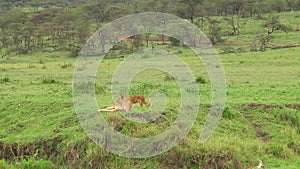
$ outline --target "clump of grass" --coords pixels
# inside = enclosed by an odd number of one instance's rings
[[[237,48],[236,51],[238,53],[243,53],[247,51],[243,48]]]
[[[22,159],[20,162],[16,163],[17,168],[41,168],[50,169],[54,167],[54,165],[52,161],[45,160],[43,159],[39,160],[38,157],[38,152],[36,152],[33,157],[29,157],[28,159]]]
[[[164,78],[164,81],[171,81],[176,79],[172,76],[168,74],[166,74]]]
[[[196,78],[196,82],[201,84],[205,84],[206,82],[206,80],[202,77],[200,76]]]
[[[289,151],[286,147],[282,146],[282,144],[274,142],[275,143],[271,143],[267,146],[266,151],[266,153],[271,154],[276,157],[283,158],[289,156],[290,152]]]
[[[33,64],[29,64],[28,67],[30,69],[36,68],[37,67]]]
[[[47,68],[45,64],[43,64],[42,69],[46,69]]]
[[[300,141],[298,140],[291,140],[290,143],[287,144],[288,148],[291,148],[289,149],[293,150],[293,152],[299,155],[300,155]]]
[[[72,64],[70,63],[66,64],[65,62],[61,65],[59,66],[63,69],[70,67],[72,67]]]
[[[6,71],[8,70],[4,68],[0,68],[1,71]]]
[[[95,93],[98,94],[104,94],[106,91],[106,86],[104,85],[95,84]]]
[[[178,54],[182,54],[184,52],[182,50],[178,50],[177,53]]]
[[[234,118],[239,114],[231,108],[232,107],[227,105],[224,107],[223,116],[223,117],[227,119],[232,119]]]
[[[11,79],[7,76],[3,77],[0,81],[4,83],[8,83],[10,80]]]
[[[275,117],[279,118],[281,121],[285,121],[289,123],[291,126],[300,128],[300,116],[299,112],[295,111],[288,110],[290,111],[286,112],[288,111],[279,112],[278,115],[277,113]]]
[[[222,54],[235,53],[235,51],[233,47],[229,46],[226,46],[222,48]]]
[[[42,83],[45,84],[51,84],[58,83],[58,81],[54,79],[50,76],[51,77],[46,76],[48,77],[43,77],[42,79]]]
[[[44,61],[41,59],[40,58],[38,63],[40,64],[44,64]]]
[[[129,94],[131,95],[140,94],[146,95],[146,94],[150,93],[150,91],[154,89],[155,88],[157,88],[151,84],[145,83],[138,83],[140,84],[130,86],[129,90]]]
[[[13,168],[15,167],[11,164],[10,164],[3,159],[1,159],[0,162],[0,168]]]
[[[82,82],[74,83],[73,85],[73,89],[80,93],[87,93],[94,92],[98,94],[99,91],[96,90],[100,90],[96,88],[98,87],[95,87],[95,84],[93,82],[87,81],[89,82]],[[94,85],[94,89],[93,91],[93,87]]]

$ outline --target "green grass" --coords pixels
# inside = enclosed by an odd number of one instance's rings
[[[39,56],[25,56],[4,58],[2,64],[1,78],[9,77],[9,81],[1,84],[0,121],[2,125],[0,132],[0,142],[7,144],[17,143],[24,146],[44,140],[50,140],[54,138],[63,138],[62,142],[58,143],[59,158],[47,157],[42,152],[37,156],[36,163],[45,163],[38,160],[52,160],[53,165],[67,166],[80,165],[84,166],[90,160],[105,159],[102,164],[91,163],[96,166],[117,167],[125,166],[129,167],[146,168],[151,166],[162,167],[170,165],[180,167],[186,166],[193,168],[198,166],[207,167],[215,166],[232,168],[238,165],[247,168],[257,166],[259,158],[269,168],[294,168],[299,167],[298,159],[300,143],[299,107],[300,85],[299,58],[300,48],[293,48],[266,52],[220,55],[225,69],[227,84],[227,104],[223,118],[213,136],[204,144],[198,143],[198,137],[205,120],[210,97],[210,82],[205,72],[205,68],[201,61],[182,48],[182,58],[192,69],[196,77],[206,78],[206,83],[198,83],[200,91],[202,105],[196,122],[188,136],[175,148],[161,155],[148,159],[131,159],[115,156],[98,147],[88,140],[76,117],[73,104],[71,83],[75,59],[64,57],[62,53],[56,53],[54,57],[47,54],[39,54]],[[153,124],[144,124],[134,123],[124,119],[118,114],[103,114],[109,123],[122,133],[133,137],[146,137],[162,132],[176,118],[179,96],[178,87],[172,78],[165,79],[166,75],[159,71],[150,70],[142,72],[135,77],[130,87],[133,95],[142,92],[147,95],[151,90],[156,88],[166,92],[168,101],[165,115]],[[103,61],[97,74],[96,83],[96,91],[99,108],[111,105],[110,80],[114,69],[121,61],[117,59]],[[69,151],[80,154],[82,159],[76,162],[76,157],[66,157]],[[66,63],[71,63],[65,68],[60,66]],[[17,166],[23,162],[18,162],[12,166]],[[43,63],[47,68],[42,70]],[[36,65],[28,68],[28,64]],[[82,151],[77,147],[83,147]],[[138,105],[133,108],[138,109]]]

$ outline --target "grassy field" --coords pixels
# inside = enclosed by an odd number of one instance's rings
[[[233,48],[245,47],[246,52],[225,54],[219,55],[225,69],[227,88],[227,96],[225,109],[217,130],[207,142],[201,145],[198,141],[209,107],[211,92],[210,82],[204,64],[186,48],[180,47],[161,46],[161,48],[179,54],[191,69],[196,78],[201,79],[198,84],[201,98],[199,113],[196,122],[188,135],[180,144],[169,151],[154,157],[143,159],[133,159],[117,156],[104,150],[89,139],[78,121],[74,107],[72,91],[72,81],[76,58],[70,58],[66,52],[58,52],[46,53],[38,52],[31,55],[21,56],[10,55],[0,59],[0,168],[255,168],[261,159],[266,168],[296,169],[300,167],[300,69],[300,48],[292,48],[272,50],[269,49],[265,52],[247,52],[253,36],[250,27],[246,26],[247,30],[240,38],[233,38],[228,42]],[[165,92],[168,100],[166,108],[162,116],[152,123],[146,124],[135,123],[124,119],[119,113],[112,114],[104,113],[104,116],[114,129],[129,136],[138,137],[145,137],[159,134],[167,128],[176,118],[178,111],[180,93],[175,81],[163,72],[154,70],[140,72],[132,81],[129,92],[133,94],[143,94],[148,95],[154,88]],[[110,106],[111,100],[110,81],[116,67],[121,63],[123,59],[105,59],[101,64],[96,77],[95,91],[99,108]],[[287,39],[281,32],[275,33],[274,44],[285,44],[298,43],[299,35],[295,28],[298,23],[292,22],[293,32],[289,33]],[[285,17],[296,17],[298,13],[291,16],[287,13]],[[222,46],[217,46],[218,50],[222,51]],[[246,23],[254,23],[253,19]]]
[[[38,53],[32,56],[9,57],[1,60],[1,95],[0,118],[2,126],[0,132],[1,149],[3,155],[9,156],[9,162],[0,161],[0,166],[20,167],[34,165],[42,168],[49,165],[71,167],[79,166],[102,167],[121,167],[146,168],[152,166],[165,168],[173,166],[182,167],[234,167],[251,168],[258,164],[259,158],[267,168],[299,168],[300,140],[300,116],[299,112],[300,86],[299,58],[300,48],[292,48],[264,52],[220,55],[225,69],[227,84],[227,98],[225,112],[217,130],[209,140],[203,144],[198,143],[198,138],[206,116],[209,103],[210,89],[210,84],[201,61],[195,57],[187,57],[183,54],[182,58],[192,69],[196,77],[203,77],[207,83],[199,83],[201,102],[201,108],[197,120],[189,135],[178,146],[163,154],[149,159],[131,159],[115,156],[98,147],[87,138],[76,117],[72,97],[72,78],[75,59],[66,57],[64,53],[58,53],[47,54]],[[158,119],[155,124],[144,125],[127,122],[118,114],[105,114],[106,119],[116,128],[122,128],[119,132],[132,136],[144,136],[155,135],[163,131],[176,116],[176,97],[179,97],[176,91],[176,85],[162,73],[153,71],[143,73],[135,78],[131,85],[135,88],[143,84],[141,91],[147,94],[155,84],[160,84],[160,89],[166,89],[170,104],[166,109],[165,118],[170,120]],[[100,107],[110,106],[111,100],[109,82],[112,70],[122,61],[118,59],[107,59],[101,65],[102,69],[97,73],[97,79],[103,79],[96,82],[96,92]],[[162,77],[152,79],[154,73]]]

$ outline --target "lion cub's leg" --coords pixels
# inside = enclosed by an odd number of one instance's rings
[[[142,100],[139,100],[140,108],[144,107],[143,106],[143,104]]]
[[[149,107],[150,105],[150,104],[146,102],[145,98],[143,98],[142,102],[145,106]]]
[[[143,105],[144,105],[148,107],[149,107],[150,104],[146,102],[145,98],[143,96],[139,101],[140,106],[142,109]]]

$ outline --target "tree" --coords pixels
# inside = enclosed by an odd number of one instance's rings
[[[26,13],[18,9],[12,9],[4,14],[2,18],[1,16],[0,23],[0,27],[2,35],[1,41],[2,45],[2,47],[5,47],[11,51],[15,51],[18,53],[23,53],[23,46],[22,42],[24,41],[24,36],[23,38],[24,33],[22,30],[24,26],[24,24],[28,18]]]
[[[222,39],[221,40],[222,33],[221,31],[222,29],[220,25],[220,22],[214,19],[208,18],[207,18],[210,24],[209,27],[208,37],[214,46],[218,41],[219,43]]]
[[[256,47],[251,47],[253,48],[252,51],[257,51],[257,45],[256,45],[258,42],[259,47],[259,51],[263,51],[262,52],[266,50],[267,46],[271,41],[272,37],[270,36],[266,36],[262,34],[259,35],[258,34],[254,40],[254,41],[253,45]]]
[[[264,27],[268,29],[267,33],[269,34],[267,35],[270,35],[276,31],[284,31],[286,33],[291,29],[285,25],[282,24],[279,20],[279,16],[273,16],[267,20],[266,23],[263,24],[263,28]]]
[[[183,9],[178,8],[180,9],[178,10],[183,10],[181,14],[182,14],[184,18],[188,18],[193,24],[195,18],[199,16],[200,14],[200,10],[201,6],[200,6],[203,2],[203,0],[179,0],[180,5],[182,5]]]
[[[267,46],[271,41],[273,37],[272,38],[272,34],[276,31],[282,31],[286,33],[291,29],[287,26],[282,24],[279,20],[279,16],[272,16],[271,18],[267,19],[265,23],[262,26],[267,29],[267,35],[263,35],[261,34],[256,37],[255,41],[258,41],[259,45],[259,50],[262,51],[266,51],[264,50],[268,47]]]

